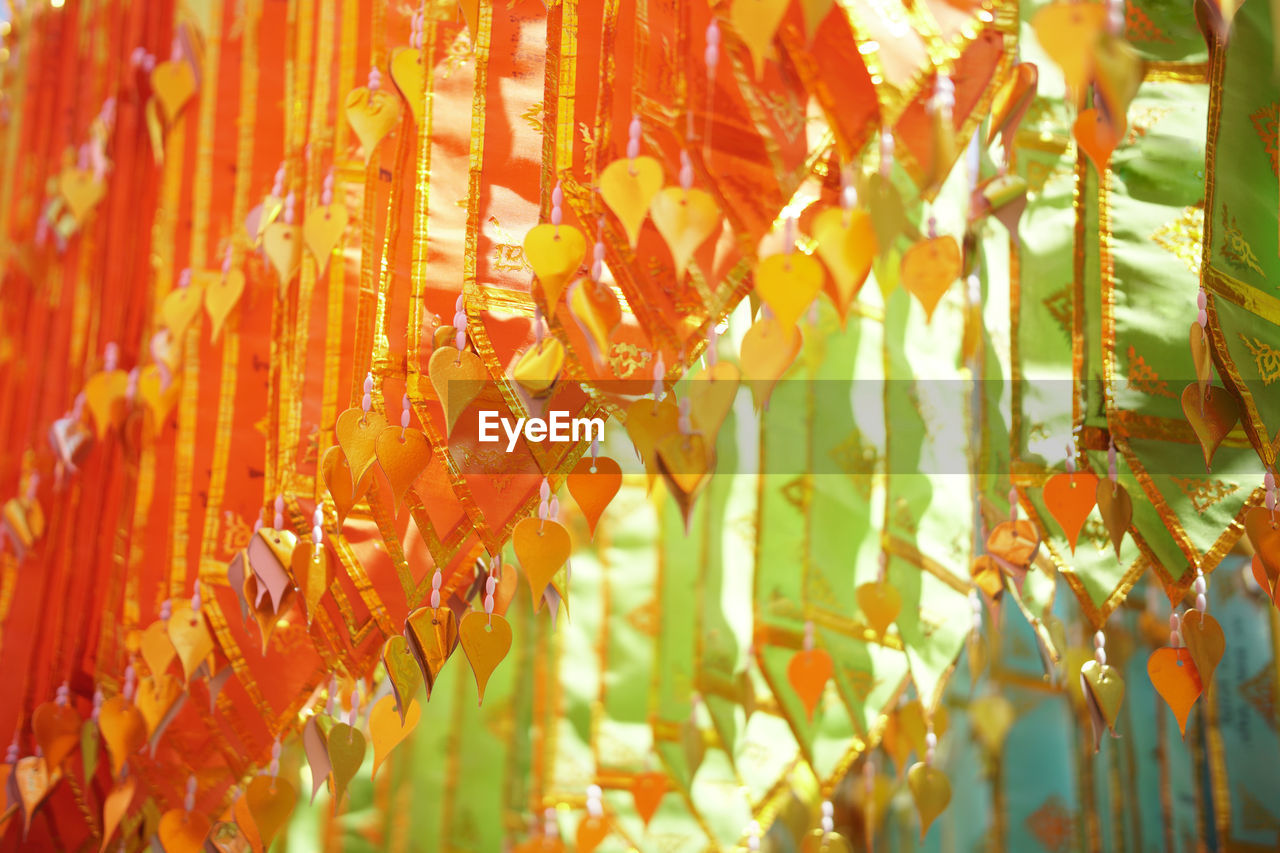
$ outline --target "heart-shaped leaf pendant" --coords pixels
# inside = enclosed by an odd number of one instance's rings
[[[669,249],[675,264],[678,278],[682,278],[691,258],[707,239],[719,229],[721,222],[721,215],[710,193],[696,188],[668,187],[657,193],[650,206],[650,216]]]
[[[452,610],[445,605],[439,608],[421,607],[410,613],[406,621],[406,633],[410,648],[418,662],[429,701],[437,678],[457,643],[457,624]]]
[[[363,86],[349,92],[344,103],[344,109],[347,120],[360,141],[365,162],[370,162],[378,145],[394,127],[400,116],[400,108],[395,96],[382,88],[372,92]]]
[[[405,710],[413,699],[422,682],[422,675],[404,636],[400,635],[391,635],[384,644],[381,659],[386,670],[396,702],[397,709],[403,719]]]
[[[409,489],[418,478],[431,460],[431,447],[425,435],[417,429],[403,429],[397,426],[387,426],[378,435],[375,442],[376,457],[392,489],[397,511]]]
[[[1239,420],[1240,409],[1236,397],[1224,387],[1209,385],[1202,398],[1197,383],[1191,383],[1185,387],[1181,395],[1182,409],[1201,445],[1207,471],[1211,469],[1211,461],[1217,449]]]
[[[921,823],[920,839],[921,843],[935,819],[947,808],[951,798],[951,787],[948,779],[944,773],[931,765],[918,761],[908,771],[907,778],[908,786],[920,817]]]
[[[1099,173],[1104,173],[1108,167],[1110,158],[1121,138],[1119,130],[1114,126],[1095,108],[1080,111],[1073,125],[1073,133],[1080,148],[1084,151]]]
[[[830,208],[820,213],[813,221],[812,234],[817,244],[816,250],[830,275],[827,291],[843,323],[847,321],[848,311],[867,278],[877,251],[876,233],[870,214],[861,210],[844,210],[840,208]]]
[[[730,12],[730,24],[747,47],[753,61],[754,75],[758,80],[762,76],[765,57],[788,6],[788,0],[734,0]]]
[[[245,287],[244,273],[237,269],[232,269],[222,276],[206,285],[204,292],[204,306],[210,320],[210,332],[212,340],[217,341],[228,317],[240,300]]]
[[[459,416],[481,392],[490,378],[479,356],[468,350],[459,350],[454,347],[446,346],[437,348],[433,353],[428,365],[429,378],[446,414],[447,431],[451,432]]]
[[[345,454],[340,446],[334,445],[326,450],[321,460],[321,470],[327,489],[334,503],[339,529],[343,525],[345,518],[368,489],[371,480],[367,474],[358,486],[354,483],[353,476]]]
[[[387,426],[386,417],[375,411],[364,412],[360,407],[351,407],[340,414],[335,423],[335,436],[350,468],[353,489],[359,494],[364,494],[360,486],[365,480],[365,476],[376,461],[376,439]]]
[[[512,533],[513,548],[528,581],[535,606],[552,579],[569,558],[572,549],[571,540],[567,530],[558,521],[533,518],[525,518],[516,525]]]
[[[787,670],[788,680],[800,699],[811,721],[834,670],[832,658],[825,650],[819,648],[797,651],[790,661]]]
[[[1212,681],[1213,675],[1225,652],[1225,639],[1222,629],[1217,621],[1211,614],[1192,608],[1186,611],[1182,617],[1179,628],[1184,643],[1193,660],[1202,686],[1207,687]]]
[[[1164,647],[1155,650],[1148,658],[1148,673],[1153,685],[1172,711],[1178,724],[1180,732],[1184,737],[1188,714],[1202,692],[1202,684],[1191,653],[1187,648]]]
[[[526,391],[535,396],[546,395],[553,387],[560,375],[565,361],[564,347],[555,337],[544,337],[542,341],[526,350],[512,370],[512,376]]]
[[[299,540],[292,553],[290,564],[290,572],[301,595],[309,625],[314,618],[323,597],[328,590],[333,580],[333,570],[329,555],[322,543],[315,543],[308,538]]]
[[[1132,518],[1132,501],[1126,489],[1118,483],[1113,483],[1108,479],[1099,481],[1096,490],[1096,503],[1113,546],[1118,560],[1123,538],[1130,525]]]
[[[752,392],[755,409],[760,410],[767,402],[774,387],[794,361],[802,346],[802,335],[795,325],[787,325],[772,317],[763,317],[752,324],[743,337],[739,360],[743,379],[747,381]]]
[[[425,71],[422,59],[422,51],[414,48],[398,48],[391,53],[390,73],[393,81],[410,108],[412,114],[419,127],[423,127],[425,107]]]
[[[278,278],[278,289],[282,299],[286,294],[290,283],[296,275],[301,262],[303,245],[303,230],[300,226],[276,220],[265,228],[263,238],[263,248]]]
[[[1086,519],[1096,504],[1099,478],[1090,471],[1078,471],[1074,473],[1061,472],[1049,478],[1043,489],[1043,499],[1048,510],[1062,527],[1071,549],[1074,554],[1080,532]]]
[[[1043,50],[1061,69],[1064,81],[1070,90],[1080,93],[1087,84],[1092,70],[1093,49],[1106,23],[1107,10],[1103,5],[1077,3],[1060,0],[1039,9],[1031,20],[1032,27]]]
[[[581,231],[575,227],[567,225],[540,224],[531,229],[526,236],[523,245],[525,258],[537,277],[545,298],[547,311],[553,313],[567,284],[577,273],[586,255],[586,241]]]
[[[641,227],[654,198],[662,187],[663,173],[661,164],[651,156],[639,156],[633,159],[623,158],[610,163],[601,173],[599,183],[601,197],[622,224],[633,250],[637,243]]]
[[[303,241],[317,264],[318,271],[322,273],[327,267],[334,251],[338,246],[348,226],[350,218],[345,206],[340,204],[331,204],[327,206],[317,207],[308,212],[303,228]]]
[[[737,366],[729,362],[718,362],[691,375],[688,384],[688,397],[690,401],[690,419],[695,430],[703,435],[711,447],[715,447],[715,439],[735,400],[740,386],[741,374]]]
[[[813,257],[796,252],[771,255],[758,263],[754,277],[755,290],[773,313],[775,319],[784,326],[793,326],[808,309],[822,288],[823,276],[821,265]]]
[[[569,306],[576,323],[586,336],[592,348],[593,359],[602,365],[609,354],[612,334],[622,321],[622,311],[617,298],[607,285],[584,278],[570,288]]]
[[[879,581],[858,586],[855,593],[858,605],[870,626],[877,635],[883,636],[889,627],[896,621],[901,609],[901,597],[899,591],[887,581]]]
[[[566,479],[567,488],[586,520],[592,536],[605,509],[620,489],[622,482],[621,468],[616,461],[608,457],[596,457],[583,456]]]
[[[903,286],[918,299],[925,311],[926,322],[930,322],[933,314],[942,297],[960,275],[962,266],[960,249],[955,239],[948,234],[920,242],[910,248],[903,256],[900,275]]]
[[[194,95],[196,88],[196,79],[191,65],[186,60],[170,60],[156,65],[151,74],[151,83],[154,96],[159,105],[165,126],[171,127],[178,116]]]
[[[96,177],[92,170],[69,166],[61,172],[58,181],[59,192],[76,222],[83,225],[89,215],[98,205],[106,195],[106,183]]]
[[[509,652],[512,642],[512,631],[506,619],[496,614],[489,615],[479,611],[470,611],[463,618],[459,626],[459,641],[475,676],[479,699],[478,704],[482,704],[487,683],[493,672]]]

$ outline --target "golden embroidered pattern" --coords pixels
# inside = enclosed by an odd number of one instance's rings
[[[894,526],[898,527],[907,533],[910,537],[914,538],[918,532],[918,516],[911,508],[906,499],[899,497],[896,501],[892,519]]]
[[[1280,123],[1277,104],[1273,103],[1260,108],[1250,115],[1251,121],[1271,160],[1273,173],[1280,174],[1280,149],[1277,145],[1277,134]]]
[[[1202,514],[1208,509],[1226,497],[1236,492],[1239,488],[1238,484],[1206,479],[1171,477],[1174,483],[1192,503],[1196,510]]]
[[[1050,180],[1058,177],[1071,175],[1071,171],[1061,160],[1050,162],[1039,160],[1027,160],[1025,169],[1028,193],[1034,196],[1042,192]]]
[[[1156,106],[1144,106],[1132,109],[1129,118],[1129,129],[1124,141],[1123,145],[1132,145],[1147,134],[1154,125],[1172,112],[1172,107]]]
[[[522,246],[513,244],[494,244],[492,262],[496,269],[503,271],[518,271],[528,267]]]
[[[511,455],[496,449],[486,448],[482,449],[468,448],[465,452],[463,468],[470,471],[481,471],[490,476],[494,489],[499,493],[505,490],[511,481]]]
[[[658,602],[652,598],[643,604],[630,611],[626,617],[629,624],[637,631],[648,636],[656,636],[656,627],[658,623]]]
[[[875,688],[883,683],[883,679],[876,679],[873,673],[863,670],[846,669],[845,673],[850,685],[850,689],[854,696],[861,700],[867,699]]]
[[[802,512],[806,511],[810,503],[812,492],[811,484],[807,476],[800,476],[789,482],[782,490],[782,494],[788,503]]]
[[[1249,269],[1265,277],[1265,272],[1261,267],[1255,254],[1238,225],[1236,218],[1232,215],[1224,203],[1222,215],[1224,243],[1221,250],[1222,254],[1232,266],[1239,270]]]
[[[1131,2],[1127,2],[1125,13],[1125,36],[1129,41],[1143,43],[1150,43],[1173,44],[1173,39],[1160,30],[1143,10]]]
[[[855,486],[864,499],[870,496],[873,476],[879,467],[881,456],[875,446],[863,442],[862,432],[855,427],[842,442],[829,451],[829,455]]]
[[[447,57],[441,77],[446,79],[455,71],[470,61],[472,57],[473,47],[472,40],[468,31],[463,28],[449,45]]]
[[[578,128],[579,134],[583,144],[583,162],[588,163],[594,163],[596,158],[595,155],[597,144],[595,136],[586,122],[579,122]]]
[[[624,342],[615,342],[611,347],[608,358],[610,367],[616,376],[623,379],[629,378],[639,370],[647,366],[653,358],[652,354],[641,349],[636,345]]]
[[[1259,376],[1265,385],[1271,385],[1280,375],[1280,352],[1265,342],[1258,339],[1246,337],[1243,333],[1238,333],[1241,340],[1246,346],[1254,357]]]
[[[1071,295],[1068,287],[1064,286],[1051,294],[1042,301],[1050,315],[1060,328],[1067,339],[1071,337],[1072,308]]]
[[[1204,228],[1204,212],[1202,207],[1186,207],[1177,218],[1158,229],[1150,238],[1158,245],[1170,252],[1186,265],[1191,272],[1198,275],[1200,271]]]
[[[1070,849],[1072,840],[1075,836],[1075,816],[1065,805],[1061,797],[1055,794],[1043,802],[1041,806],[1027,817],[1026,824],[1031,833],[1047,850],[1057,853]]]
[[[224,520],[221,541],[221,550],[220,555],[225,559],[229,559],[249,544],[252,533],[250,528],[241,517],[227,509],[224,513]]]
[[[1176,397],[1175,393],[1168,388],[1168,383],[1160,379],[1156,371],[1147,363],[1143,357],[1137,354],[1133,345],[1128,348],[1129,368],[1127,380],[1128,387],[1150,395],[1171,398]]]
[[[1277,729],[1276,698],[1276,686],[1273,664],[1269,662],[1260,668],[1258,672],[1240,684],[1239,691],[1245,699],[1273,729]]]
[[[528,108],[519,116],[525,121],[534,132],[539,133],[543,131],[543,124],[544,106],[542,102],[536,102],[530,104]]]

